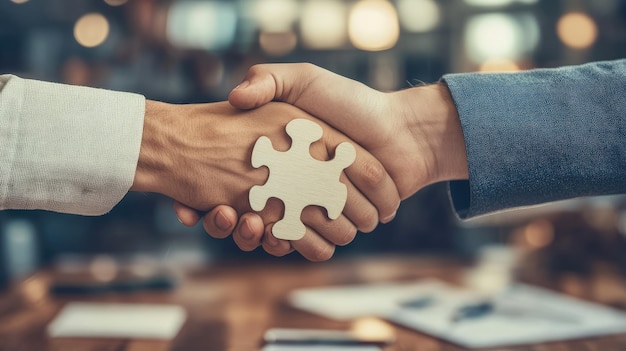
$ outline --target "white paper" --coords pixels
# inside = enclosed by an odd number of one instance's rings
[[[171,339],[178,333],[186,318],[185,310],[179,306],[171,305],[137,304],[89,303],[75,303],[67,304],[48,327],[48,334],[53,337],[82,337],[115,338],[160,339]]]
[[[388,314],[386,318],[404,326],[430,334],[469,348],[479,348],[539,343],[551,341],[575,339],[626,332],[626,314],[616,310],[597,304],[586,302],[546,290],[519,284],[495,299],[496,311],[483,317],[454,322],[452,317],[459,307],[478,301],[476,295],[464,290],[449,288],[439,293],[440,304],[435,304],[429,308],[419,310],[401,309]],[[512,316],[506,311],[522,311],[522,315]]]
[[[336,320],[346,320],[360,317],[384,315],[399,308],[399,303],[422,296],[429,296],[445,287],[442,282],[435,280],[422,280],[422,281],[402,284],[394,283],[382,284],[342,286],[329,288],[319,288],[296,290],[289,295],[289,302],[295,307]]]
[[[584,301],[546,290],[521,284],[515,285],[505,292],[487,299],[495,305],[495,312],[479,317],[455,322],[453,317],[461,307],[485,301],[485,296],[475,291],[453,287],[441,282],[430,280],[423,283],[374,285],[370,286],[349,286],[296,291],[289,299],[294,306],[326,317],[343,320],[369,315],[387,319],[418,331],[423,332],[468,348],[479,348],[541,343],[551,341],[574,339],[621,333],[626,333],[626,314],[605,306]],[[434,298],[433,302],[419,308],[405,308],[400,302],[429,294]]]
[[[306,346],[294,345],[266,345],[261,351],[382,351],[382,349],[378,347],[369,345],[367,346],[339,346],[317,345]]]

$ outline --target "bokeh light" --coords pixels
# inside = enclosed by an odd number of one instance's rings
[[[118,266],[116,261],[111,256],[107,255],[99,255],[94,257],[89,266],[89,271],[94,280],[104,282],[108,282],[113,280],[117,276],[118,272]]]
[[[441,15],[439,5],[433,0],[398,0],[397,4],[400,23],[404,29],[410,32],[425,32],[435,29],[439,23]]]
[[[95,47],[103,43],[108,36],[110,27],[107,19],[102,15],[98,13],[90,13],[79,18],[74,27],[74,37],[79,44],[85,47]]]
[[[253,3],[255,4],[253,14],[261,30],[265,32],[285,32],[289,31],[299,15],[299,8],[298,3],[294,0],[259,0]]]
[[[347,10],[346,6],[343,2],[336,0],[309,0],[303,5],[300,23],[300,28],[303,44],[307,47],[313,49],[329,49],[342,47],[346,43],[347,35],[347,22],[346,24]]]
[[[507,59],[490,59],[483,62],[479,67],[479,71],[484,72],[512,72],[519,71],[520,67],[515,61]]]
[[[283,56],[294,50],[297,44],[297,36],[291,31],[287,32],[280,33],[272,32],[262,32],[259,37],[259,43],[261,47],[265,53],[271,56]]]
[[[214,50],[222,49],[229,46],[234,39],[237,22],[237,14],[234,7],[231,3],[215,2],[180,1],[172,4],[167,17],[167,38],[173,45],[181,47]]]
[[[392,4],[385,0],[361,0],[352,7],[349,17],[349,37],[352,43],[356,48],[369,51],[378,51],[390,49],[396,44],[399,38],[399,20],[396,10]]]
[[[395,332],[393,327],[388,323],[378,318],[372,317],[364,317],[354,320],[351,326],[351,333],[361,340],[395,340]]]
[[[537,3],[539,0],[464,0],[468,5],[480,7],[502,7],[512,5],[513,3],[532,4]]]
[[[596,41],[598,33],[597,27],[595,21],[586,14],[577,12],[572,12],[564,15],[558,20],[557,27],[557,33],[561,41],[567,46],[576,49],[585,49],[590,47]]]
[[[525,240],[530,247],[537,249],[542,248],[550,244],[554,239],[554,228],[553,224],[549,221],[544,219],[539,219],[528,223],[524,229],[524,236]]]
[[[22,4],[27,2],[30,0],[11,0],[13,3],[18,4]]]
[[[518,59],[525,50],[524,39],[525,34],[522,29],[518,21],[512,16],[502,13],[493,13],[475,16],[469,20],[466,26],[465,39],[465,43],[469,57],[473,62],[480,63],[492,59]]]
[[[27,279],[23,282],[21,287],[23,292],[22,297],[27,301],[34,304],[39,302],[47,297],[49,287],[47,280],[39,275],[34,275]]]
[[[91,82],[92,70],[85,60],[77,56],[67,59],[63,64],[61,71],[62,82],[67,84],[76,85],[88,86]]]

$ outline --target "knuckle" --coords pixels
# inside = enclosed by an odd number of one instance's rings
[[[371,188],[375,188],[381,185],[385,179],[387,174],[386,171],[380,162],[372,160],[363,162],[362,168],[362,172],[366,185]]]

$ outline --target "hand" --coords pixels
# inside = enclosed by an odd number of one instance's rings
[[[217,221],[251,211],[248,200],[248,192],[253,185],[262,184],[267,180],[268,170],[264,167],[258,169],[252,168],[250,159],[252,148],[259,136],[267,135],[277,150],[287,150],[291,141],[285,132],[285,125],[292,119],[301,118],[313,119],[310,115],[292,106],[281,103],[272,103],[251,111],[241,111],[230,106],[227,102],[197,105],[175,105],[147,101],[144,131],[135,181],[131,190],[158,192],[178,200],[180,204],[203,211],[209,210],[220,204],[227,204],[231,207],[223,206],[210,217]],[[293,247],[312,260],[328,259],[334,251],[334,246],[348,243],[354,238],[357,228],[366,231],[372,230],[378,223],[378,207],[385,213],[393,213],[398,206],[399,198],[394,183],[377,160],[358,145],[352,142],[358,152],[355,162],[345,170],[340,179],[347,186],[348,196],[343,215],[331,222],[322,209],[314,206],[309,207],[303,211],[302,220],[308,228],[304,238],[293,242]],[[277,199],[270,199],[264,210],[256,214],[244,214],[241,218],[254,217],[236,228],[239,236],[245,239],[247,231],[271,233],[271,224],[282,218],[282,204]],[[310,152],[317,159],[328,160],[338,144],[351,140],[321,121],[315,120],[325,130],[322,139],[312,144]],[[270,235],[267,245],[276,244],[277,240]]]
[[[283,101],[298,107],[325,121],[345,133],[364,147],[380,160],[395,182],[402,200],[425,186],[439,181],[468,178],[467,162],[463,137],[457,112],[447,88],[442,82],[391,93],[382,93],[359,83],[310,64],[266,64],[252,67],[242,83],[230,93],[229,100],[232,105],[241,109],[249,109],[261,106],[273,100]],[[205,227],[210,234],[220,232],[214,221],[214,214],[210,213],[204,220]],[[184,217],[191,213],[191,209],[177,208],[178,215]],[[257,231],[252,236],[246,233],[252,242],[261,240],[261,233]],[[241,241],[240,225],[234,231],[235,241]],[[249,222],[254,219],[247,213],[239,222]],[[281,251],[274,249],[273,254],[281,255]],[[227,211],[223,206],[215,211]],[[236,221],[236,217],[231,217],[231,221]]]
[[[463,138],[459,118],[447,87],[442,83],[423,86],[391,93],[384,93],[311,64],[266,64],[253,66],[242,83],[231,92],[229,100],[232,105],[241,109],[249,109],[261,106],[273,100],[289,103],[321,119],[340,130],[364,147],[380,160],[394,180],[403,199],[413,194],[426,185],[445,180],[467,178],[467,163]]]

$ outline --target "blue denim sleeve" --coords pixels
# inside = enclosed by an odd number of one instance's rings
[[[539,69],[522,72],[491,74],[471,73],[445,75],[442,79],[450,89],[460,117],[467,153],[470,181],[450,181],[450,196],[458,216],[464,219],[500,210],[583,196],[617,194],[626,192],[626,59],[553,69]]]

